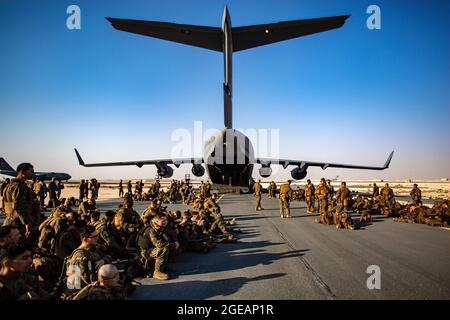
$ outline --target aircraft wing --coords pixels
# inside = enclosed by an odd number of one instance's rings
[[[74,149],[78,159],[79,165],[86,167],[95,167],[118,166],[131,166],[135,165],[140,168],[144,165],[157,165],[174,164],[177,168],[184,163],[199,164],[203,163],[203,158],[190,158],[168,159],[142,160],[134,161],[117,162],[95,163],[85,163],[81,157],[77,149]]]
[[[220,28],[213,27],[179,24],[163,22],[110,18],[106,18],[112,25],[115,29],[152,37],[160,39],[172,41],[184,44],[222,52],[222,34]]]
[[[278,164],[282,165],[285,170],[289,165],[293,165],[298,166],[301,168],[310,167],[321,167],[322,169],[333,168],[357,169],[376,170],[384,170],[388,168],[393,157],[394,151],[392,151],[383,166],[370,166],[362,165],[346,164],[342,164],[323,162],[304,161],[294,160],[280,159],[258,158],[257,157],[256,162],[263,165]]]
[[[234,52],[248,49],[281,41],[287,40],[299,37],[326,31],[342,27],[349,15],[345,15],[341,16],[338,16],[319,18],[287,21],[269,24],[256,25],[232,28],[233,48]]]

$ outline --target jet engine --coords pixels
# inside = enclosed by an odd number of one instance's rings
[[[306,177],[307,173],[307,167],[302,167],[304,168],[296,167],[298,168],[294,168],[291,172],[291,177],[295,180],[300,180]]]
[[[191,171],[194,176],[199,177],[203,176],[205,172],[205,168],[200,164],[194,164]]]
[[[157,174],[162,177],[164,178],[168,178],[172,177],[173,173],[173,168],[169,166],[165,163],[161,163],[161,162],[156,164],[157,170]]]
[[[259,173],[261,177],[266,178],[270,177],[271,173],[272,175],[272,170],[270,166],[263,166],[259,169]]]

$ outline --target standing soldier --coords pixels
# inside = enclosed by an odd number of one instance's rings
[[[344,212],[347,212],[350,199],[350,191],[346,186],[346,182],[342,182],[341,185],[341,186],[337,192],[336,195],[337,204],[341,206],[343,208]]]
[[[328,203],[331,203],[333,199],[334,193],[335,193],[334,188],[331,184],[331,180],[328,180],[328,186],[327,184],[328,191],[328,195],[327,197]]]
[[[209,181],[207,181],[205,185],[205,197],[210,197],[211,195],[210,190],[211,192],[211,185]]]
[[[276,198],[276,194],[277,186],[275,182],[273,180],[271,183],[271,198]]]
[[[85,183],[84,179],[82,179],[79,186],[79,201],[80,203],[83,202],[84,196],[84,183]]]
[[[2,198],[2,206],[1,211],[4,212],[4,198],[5,198],[3,194],[4,190],[5,190],[7,185],[9,184],[10,180],[9,178],[6,178],[4,182],[2,184],[0,188],[0,195]]]
[[[383,188],[382,187],[381,193],[382,199],[384,203],[384,206],[391,207],[391,203],[394,198],[394,194],[392,189],[390,188],[388,183],[387,182]]]
[[[89,197],[89,180],[87,179],[85,179],[84,188],[84,198],[88,199]]]
[[[122,178],[119,183],[119,196],[120,198],[123,197],[124,192],[123,189],[123,183]]]
[[[127,192],[131,197],[132,193],[132,184],[131,180],[129,180],[127,186]]]
[[[62,180],[57,180],[56,184],[57,188],[56,187],[57,196],[56,194],[58,201],[60,198],[62,189],[64,189],[64,186],[62,182],[60,181]],[[59,201],[58,202],[59,204]]]
[[[261,208],[261,180],[259,180],[254,184],[253,188],[254,192],[254,196],[255,196],[257,201],[256,208],[255,210],[258,211],[263,210],[262,206]]]
[[[21,163],[17,168],[17,177],[12,179],[3,192],[4,198],[4,204],[6,219],[3,225],[13,225],[18,227],[22,234],[26,237],[32,236],[37,230],[37,228],[40,223],[40,209],[39,205],[35,200],[33,192],[26,184],[26,180],[31,179],[34,173],[34,167],[29,163]]]
[[[95,195],[95,199],[99,199],[98,198],[100,186],[100,184],[97,179],[94,179],[94,185]]]
[[[279,205],[280,203],[280,214],[281,218],[289,218],[291,217],[290,212],[290,203],[289,203],[292,196],[292,190],[290,186],[291,184],[291,180],[287,180],[289,181],[285,184],[280,185]]]
[[[416,183],[414,183],[413,188],[410,193],[411,198],[414,206],[419,206],[422,204],[421,197],[421,191]]]
[[[377,183],[373,183],[373,187],[372,196],[374,198],[378,196],[379,194],[379,187],[375,184]]]
[[[93,177],[90,181],[88,188],[90,193],[90,198],[95,199],[95,185]]]
[[[51,181],[48,186],[49,192],[49,207],[51,207],[52,208],[57,206],[58,205],[57,192],[56,178],[53,177]],[[51,206],[50,204],[51,202]]]
[[[316,190],[316,194],[318,198],[318,200],[320,204],[319,208],[319,212],[322,213],[326,212],[328,203],[328,199],[327,197],[328,193],[328,189],[324,178],[321,178],[320,183]]]
[[[315,212],[315,208],[314,204],[315,202],[314,198],[315,192],[315,188],[310,179],[308,179],[305,188],[305,198],[307,206],[307,211],[308,213],[312,213]]]

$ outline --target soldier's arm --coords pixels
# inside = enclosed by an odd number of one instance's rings
[[[16,211],[19,218],[22,224],[27,225],[29,224],[28,218],[24,213],[23,203],[25,195],[24,196],[23,192],[20,187],[16,187],[12,194],[13,198],[13,210]]]
[[[160,238],[159,239],[156,233],[157,232],[151,231],[150,234],[150,239],[155,248],[161,248],[166,247],[170,244],[169,243],[164,237]]]

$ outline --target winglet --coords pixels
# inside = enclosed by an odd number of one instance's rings
[[[392,159],[394,152],[393,150],[390,154],[383,167],[385,169],[389,168],[390,163]]]
[[[85,164],[79,153],[76,148],[74,148],[76,155],[78,159],[79,165],[84,166],[85,166]]]

